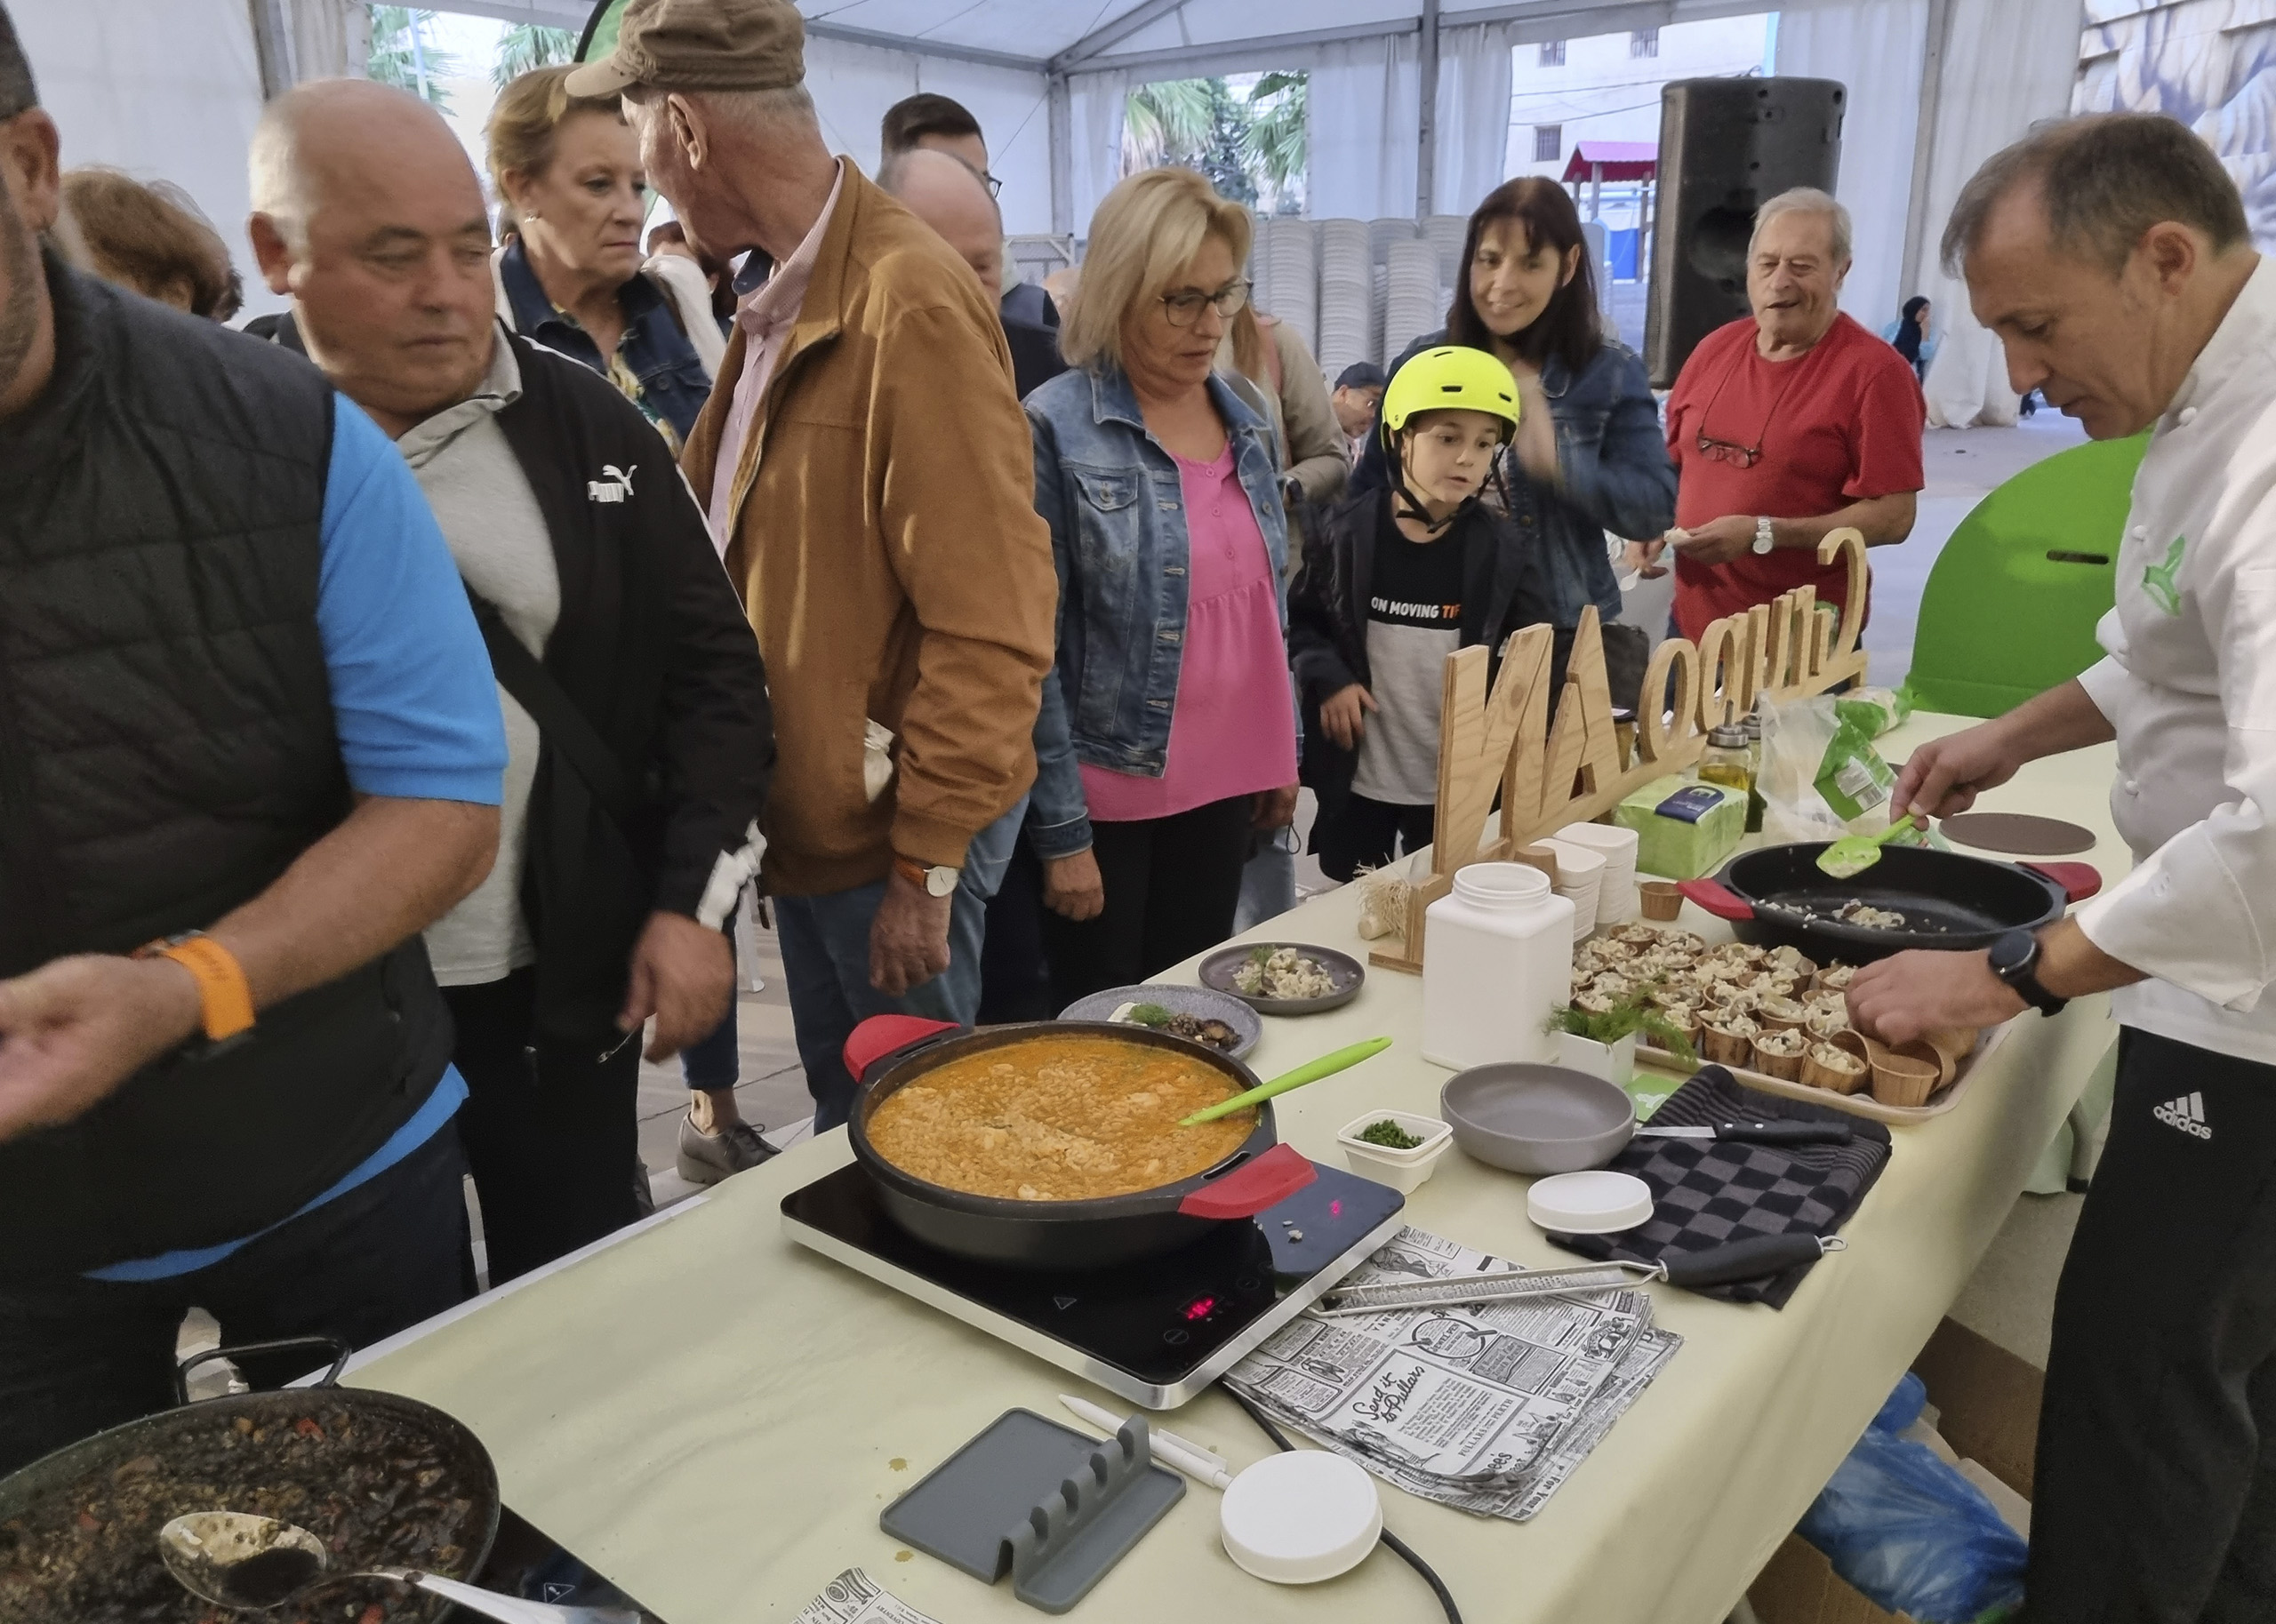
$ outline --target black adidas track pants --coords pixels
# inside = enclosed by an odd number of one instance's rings
[[[2122,1035],[2112,1128],[2061,1277],[2038,1442],[2026,1615],[2032,1624],[2217,1624],[2276,1620],[2276,1069],[2127,1028]]]

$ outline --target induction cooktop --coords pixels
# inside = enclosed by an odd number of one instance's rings
[[[783,1197],[785,1231],[795,1241],[1148,1409],[1173,1409],[1191,1399],[1398,1232],[1404,1202],[1398,1192],[1337,1169],[1318,1166],[1316,1181],[1247,1221],[1230,1222],[1180,1251],[1116,1268],[1063,1274],[1022,1271],[956,1258],[917,1241],[886,1215],[860,1164],[847,1165]]]

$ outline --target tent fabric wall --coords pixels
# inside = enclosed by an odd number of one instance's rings
[[[1435,164],[1432,212],[1467,215],[1505,176],[1512,79],[1511,30],[1503,24],[1442,30],[1435,124]],[[1412,212],[1413,202],[1386,212]]]
[[[1848,87],[1836,194],[1854,217],[1853,263],[1839,301],[1845,311],[1874,332],[1893,317],[1911,290],[1900,287],[1930,6],[1927,0],[1851,0],[1847,3],[1784,14],[1777,36],[1775,69],[1779,76],[1834,79]]]
[[[1419,37],[1410,35],[1326,44],[1310,72],[1307,100],[1309,159],[1306,212],[1312,219],[1414,217],[1416,209],[1420,106]]]
[[[2081,0],[1952,0],[1942,55],[1925,196],[1919,214],[1919,292],[1930,299],[1944,334],[1925,382],[1933,426],[2012,425],[2017,419],[2018,397],[2008,386],[2000,342],[1972,318],[1963,282],[1946,275],[1939,262],[1938,242],[1960,190],[1987,157],[2024,135],[2037,120],[2063,116],[2070,107],[2083,23]]]
[[[879,122],[887,107],[920,91],[950,96],[971,110],[988,140],[991,172],[1005,182],[1000,197],[1007,235],[1046,231],[1050,229],[1050,172],[1045,75],[972,63],[815,36],[805,43],[806,85],[814,100],[825,139],[833,151],[847,154],[870,176],[880,163]]]
[[[1072,196],[1071,233],[1078,238],[1088,238],[1091,220],[1101,200],[1120,180],[1126,103],[1134,81],[1126,71],[1111,71],[1074,76],[1070,83],[1070,121],[1073,148],[1069,158]]]
[[[17,4],[9,8],[38,84],[42,103],[60,128],[61,160],[67,168],[92,164],[115,166],[141,180],[169,180],[186,189],[219,230],[244,280],[248,315],[284,307],[262,284],[244,230],[250,201],[245,154],[263,103],[260,64],[248,6],[184,4],[182,0],[103,0],[100,4]]]

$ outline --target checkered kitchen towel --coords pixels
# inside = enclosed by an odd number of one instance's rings
[[[1697,1252],[1759,1235],[1802,1232],[1828,1236],[1839,1229],[1868,1193],[1891,1155],[1890,1134],[1884,1124],[1825,1107],[1748,1089],[1720,1066],[1708,1065],[1680,1086],[1651,1117],[1652,1125],[1707,1125],[1724,1121],[1786,1118],[1846,1121],[1855,1132],[1851,1143],[1772,1147],[1706,1140],[1635,1139],[1609,1166],[1644,1180],[1655,1196],[1654,1216],[1637,1228],[1613,1235],[1550,1235],[1552,1243],[1591,1259],[1655,1262],[1669,1253]],[[1807,1264],[1758,1280],[1699,1289],[1704,1296],[1783,1308],[1813,1265]]]

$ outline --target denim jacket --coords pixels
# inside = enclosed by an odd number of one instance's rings
[[[637,274],[618,291],[627,325],[619,350],[642,390],[635,403],[652,423],[661,421],[670,428],[668,438],[674,452],[683,445],[712,389],[694,348],[679,325],[669,296],[643,275]],[[514,330],[606,376],[611,369],[592,338],[580,324],[556,309],[527,260],[518,237],[508,244],[498,258],[497,274]]]
[[[1621,612],[1621,596],[1604,540],[1604,532],[1636,540],[1658,537],[1673,524],[1677,479],[1640,359],[1623,345],[1608,339],[1577,375],[1552,355],[1540,374],[1555,428],[1562,487],[1553,490],[1532,481],[1511,456],[1500,459],[1495,483],[1511,520],[1526,536],[1538,538],[1556,627],[1567,629],[1578,625],[1582,610],[1592,603],[1607,620]],[[1388,483],[1379,439],[1374,434],[1351,484],[1354,492]],[[1398,361],[1448,341],[1442,330],[1418,340]]]
[[[1037,388],[1024,402],[1033,436],[1037,509],[1049,526],[1060,584],[1055,669],[1046,675],[1035,737],[1038,770],[1027,828],[1038,854],[1051,860],[1078,853],[1092,844],[1080,764],[1157,778],[1165,771],[1188,611],[1189,549],[1179,466],[1147,430],[1133,388],[1119,370],[1072,369]],[[1206,386],[1234,447],[1236,470],[1267,546],[1285,627],[1286,535],[1273,430],[1214,374]]]

